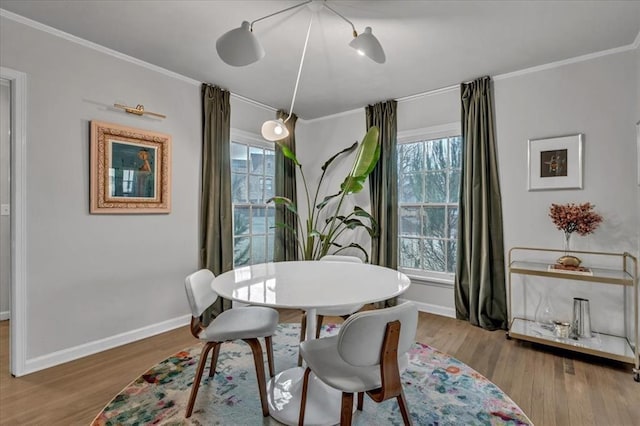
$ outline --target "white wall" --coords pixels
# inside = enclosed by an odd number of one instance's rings
[[[549,69],[495,79],[496,125],[504,220],[505,251],[515,245],[562,248],[561,233],[555,229],[547,215],[550,203],[593,202],[606,220],[593,236],[576,238],[575,249],[638,252],[638,189],[636,184],[635,125],[638,108],[637,50],[619,53]],[[527,192],[527,139],[571,133],[585,133],[584,190]],[[398,108],[398,132],[460,121],[459,90],[455,88],[400,102]],[[309,145],[297,144],[301,156],[307,156],[307,150],[315,152],[319,144],[333,143],[326,151],[336,151],[340,130],[349,135],[362,128],[363,113],[354,114],[322,119],[323,129],[335,129],[331,139],[325,138],[323,132],[310,132]],[[404,297],[424,304],[427,309],[451,313],[453,308],[453,288],[441,285],[423,285],[415,281]],[[571,293],[560,297],[572,299]]]
[[[27,76],[27,294],[27,372],[64,361],[188,322],[189,312],[183,287],[184,277],[198,266],[198,234],[201,149],[200,83],[174,77],[2,17],[0,23],[1,66],[25,72]],[[89,124],[92,119],[171,134],[173,141],[172,176],[172,209],[169,215],[89,215]],[[234,99],[232,103],[232,126],[255,133],[264,117],[272,118],[273,113]],[[134,105],[141,103],[149,110],[167,114],[164,120],[129,115],[112,107],[114,101]]]

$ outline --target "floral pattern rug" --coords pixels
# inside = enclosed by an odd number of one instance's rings
[[[189,419],[183,418],[202,345],[198,344],[179,352],[151,368],[114,397],[92,423],[93,426],[112,425],[280,425],[275,419],[262,416],[255,375],[255,369],[250,349],[244,342],[225,343],[220,350],[217,372],[213,378],[208,379],[208,366],[204,371],[193,414]],[[409,351],[409,367],[402,373],[403,387],[413,422],[417,425],[527,425],[532,423],[517,405],[493,383],[465,364],[425,344],[415,343]],[[297,345],[299,337],[299,324],[280,324],[273,338],[276,372],[295,366],[297,362]],[[355,411],[353,425],[402,425],[402,418],[395,399],[378,404],[365,397],[364,411]],[[336,334],[339,326],[324,326],[323,335]]]

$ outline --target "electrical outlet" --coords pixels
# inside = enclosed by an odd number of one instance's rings
[[[8,204],[1,204],[0,207],[0,216],[9,216],[10,214],[10,205]]]

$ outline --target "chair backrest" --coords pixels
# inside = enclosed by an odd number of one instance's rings
[[[363,263],[363,261],[359,258],[355,256],[339,255],[326,255],[319,259],[322,261],[333,261],[346,262],[359,263]]]
[[[380,364],[380,349],[383,343],[387,323],[397,321],[401,323],[398,345],[398,356],[404,354],[414,342],[418,320],[418,311],[413,303],[407,302],[389,308],[359,312],[349,317],[340,328],[338,339],[338,351],[340,355],[346,362],[355,366],[368,366]]]
[[[185,287],[188,301],[192,312],[192,316],[197,318],[210,306],[215,302],[218,296],[211,287],[211,283],[214,278],[214,274],[209,269],[201,269],[187,276],[185,280]]]

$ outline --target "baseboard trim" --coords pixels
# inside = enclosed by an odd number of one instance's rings
[[[415,301],[407,299],[398,299],[403,302],[408,301],[412,302],[417,307],[419,311],[434,314],[451,318],[456,318],[455,312],[455,308],[445,307],[447,306],[436,305],[420,302]]]
[[[65,349],[30,359],[26,360],[25,365],[24,374],[28,374],[58,365],[84,357],[110,349],[130,343],[162,333],[184,326],[190,323],[191,315],[186,315],[148,326],[126,332],[91,342],[74,347]]]
[[[0,321],[9,320],[10,318],[10,311],[4,311],[0,312]]]

